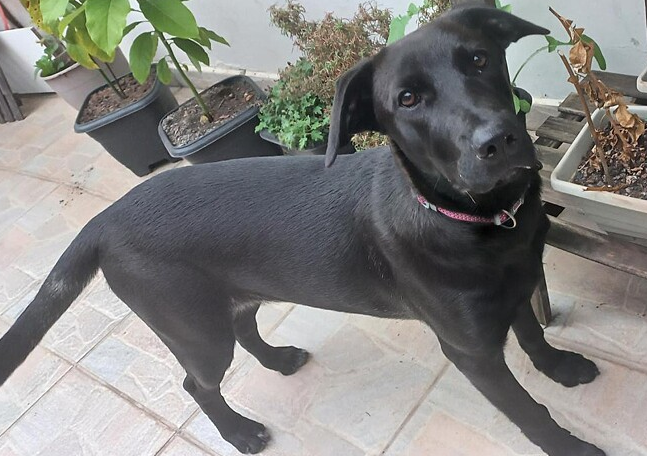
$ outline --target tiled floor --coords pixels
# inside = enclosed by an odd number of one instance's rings
[[[353,316],[278,303],[265,305],[260,315],[261,332],[274,344],[290,343],[308,349],[314,357],[299,373],[288,378],[267,370],[239,348],[224,382],[224,393],[234,408],[269,425],[274,440],[263,454],[291,456],[419,455],[458,456],[538,455],[542,454],[443,357],[432,333],[421,324]],[[112,295],[100,277],[93,282],[0,391],[0,455],[45,456],[98,455],[228,456],[236,454],[182,389],[183,371],[165,347],[127,307]],[[26,121],[0,126],[0,335],[4,332],[30,301],[63,249],[89,219],[141,180],[118,164],[92,140],[71,130],[75,113],[54,95],[25,99]],[[546,404],[558,422],[605,449],[609,456],[647,456],[647,282],[585,261],[550,248],[544,260],[556,318],[546,333],[554,344],[579,350],[596,360],[603,374],[592,384],[567,390],[535,371],[512,337],[506,354],[515,374],[534,397]],[[528,125],[536,125],[552,109],[537,107]]]

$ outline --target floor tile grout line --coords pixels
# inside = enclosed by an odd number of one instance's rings
[[[135,407],[154,421],[158,423],[172,432],[175,432],[178,428],[175,424],[171,423],[168,419],[160,415],[134,399],[124,392],[115,387],[85,368],[81,365],[75,365],[74,369],[78,372],[86,377],[91,381],[95,382],[104,387],[115,394],[126,402]]]
[[[47,177],[40,174],[34,173],[20,169],[21,170],[15,170],[1,166],[0,165],[0,170],[5,171],[12,171],[16,174],[21,176],[33,178],[52,183],[66,186],[67,187],[74,188],[75,184],[68,180],[60,180],[52,178]],[[83,192],[111,203],[115,203],[116,199],[111,198],[96,192],[84,186],[80,185],[77,187],[83,191]]]
[[[418,410],[419,410],[423,403],[445,374],[451,365],[452,364],[446,359],[439,372],[422,394],[418,402],[407,415],[385,446],[378,454],[383,455],[389,450],[401,432],[411,420]]]

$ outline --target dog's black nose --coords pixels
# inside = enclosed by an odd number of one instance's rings
[[[517,137],[512,133],[503,133],[497,135],[486,141],[477,149],[477,156],[481,159],[485,159],[493,157],[497,154],[503,152],[508,147],[517,141]]]

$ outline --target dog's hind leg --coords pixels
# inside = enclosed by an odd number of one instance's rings
[[[271,438],[262,424],[242,416],[230,408],[221,394],[221,382],[232,361],[235,343],[232,316],[228,307],[229,297],[219,294],[220,287],[214,283],[213,278],[184,265],[131,257],[126,261],[122,259],[101,267],[111,288],[157,335],[175,356],[186,372],[184,387],[217,428],[223,438],[243,453],[257,453],[265,447]]]
[[[218,334],[209,336],[202,333],[200,337],[207,337],[194,345],[183,343],[176,349],[186,353],[190,353],[190,357],[179,353],[178,358],[188,374],[183,383],[184,388],[194,399],[203,411],[215,425],[223,438],[234,446],[243,454],[254,454],[263,450],[271,438],[266,429],[262,424],[242,416],[230,408],[221,394],[220,384],[233,358],[233,349],[235,341],[233,332],[218,328]]]
[[[565,386],[570,387],[591,382],[595,379],[599,372],[595,364],[578,353],[557,349],[548,344],[544,337],[543,331],[532,310],[530,303],[520,305],[518,309],[516,318],[512,325],[513,329],[522,348],[528,355],[536,368],[553,380]]]
[[[258,330],[256,318],[256,314],[260,306],[258,303],[251,306],[241,306],[240,310],[236,311],[234,319],[234,330],[236,338],[242,347],[254,356],[265,367],[272,370],[277,371],[285,375],[289,375],[293,374],[306,363],[309,357],[309,353],[305,350],[291,346],[274,347],[266,343],[261,337]]]

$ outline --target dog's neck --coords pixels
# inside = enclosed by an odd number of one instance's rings
[[[391,143],[391,150],[395,160],[411,188],[416,195],[422,195],[426,200],[434,205],[448,210],[489,217],[511,207],[526,194],[539,194],[539,180],[533,177],[533,172],[529,170],[527,174],[522,179],[501,185],[485,195],[476,194],[472,195],[455,189],[450,182],[439,174],[435,176],[427,176],[417,169],[408,159],[397,144]]]

